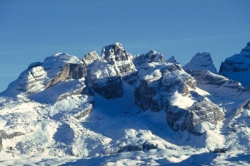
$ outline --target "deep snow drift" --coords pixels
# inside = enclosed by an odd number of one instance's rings
[[[119,42],[102,48],[101,57],[95,52],[86,53],[81,61],[77,57],[64,53],[59,53],[49,57],[42,62],[32,63],[0,96],[0,133],[1,165],[22,165],[26,164],[43,165],[161,165],[246,165],[250,163],[249,156],[250,124],[249,120],[250,112],[249,96],[250,90],[237,82],[211,72],[200,66],[198,71],[196,66],[189,65],[187,74],[173,58],[165,62],[163,55],[152,50],[145,54],[133,56],[126,51]]]

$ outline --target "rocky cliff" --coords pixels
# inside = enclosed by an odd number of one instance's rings
[[[133,58],[131,54],[127,53],[127,52],[120,43],[114,43],[114,44],[107,46],[103,47],[101,55],[101,58],[97,59],[93,64],[93,66],[90,70],[90,77],[92,86],[94,90],[95,91],[100,94],[106,98],[110,99],[113,98],[122,97],[123,93],[123,81],[129,84],[134,84],[137,78],[137,71],[133,63]]]

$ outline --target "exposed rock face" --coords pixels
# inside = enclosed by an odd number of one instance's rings
[[[147,142],[145,142],[141,145],[127,145],[119,148],[119,149],[116,153],[126,152],[137,151],[142,151],[154,149],[158,149],[157,145],[155,145],[146,141]]]
[[[87,74],[85,65],[81,63],[77,64],[66,64],[62,67],[61,71],[57,74],[51,79],[46,83],[45,88],[51,87],[52,86],[62,81],[64,81],[68,79],[79,79],[85,77],[86,77]]]
[[[88,115],[89,113],[90,115],[90,111],[91,112],[93,107],[92,104],[89,104],[88,107],[87,107],[81,111],[77,113],[74,117],[77,119],[80,119]]]
[[[214,128],[218,121],[220,121],[224,118],[224,114],[220,108],[209,100],[205,98],[205,99],[199,102],[193,104],[188,111],[185,117],[185,119],[182,125],[182,130],[187,130],[192,133],[203,133],[206,129],[206,127],[210,127]],[[206,124],[207,122],[211,124]],[[212,123],[212,127],[211,125]]]
[[[239,115],[241,113],[245,110],[250,110],[250,100],[245,101],[243,104],[240,105],[240,106],[237,110],[235,114],[235,116]]]
[[[45,87],[46,88],[48,88],[60,82],[61,81],[62,81],[66,80],[69,74],[69,65],[64,65],[66,66],[63,66],[61,71],[54,76],[53,78],[46,82]]]
[[[154,61],[145,59],[145,55],[141,55],[142,57],[138,56],[136,61],[138,66],[136,66],[139,71],[139,82],[136,88],[134,93],[135,97],[135,103],[139,106],[144,110],[150,109],[152,111],[159,111],[165,109],[166,105],[167,97],[174,93],[176,91],[184,95],[188,93],[188,87],[195,89],[196,83],[194,79],[182,69],[180,65],[169,63],[165,63],[163,59],[157,58],[157,61],[160,60],[160,63],[149,63]],[[155,56],[160,54],[154,53]]]
[[[219,75],[213,73],[207,70],[201,70],[203,71],[195,70],[188,70],[187,72],[194,77],[197,82],[197,85],[200,84],[212,85],[219,86],[223,85],[224,83],[228,81],[228,79],[226,77]]]
[[[91,52],[90,52],[84,55],[82,60],[86,66],[90,65],[91,64],[96,60],[99,58],[98,53],[95,51]]]
[[[18,80],[17,79],[18,85],[19,85],[17,89],[30,94],[35,93],[42,90],[52,86],[56,84],[61,81],[63,81],[69,79],[78,79],[86,76],[86,69],[85,65],[81,63],[77,57],[68,55],[69,54],[63,53],[59,53],[45,59],[43,63],[39,62],[34,63],[29,66],[25,71],[21,73]]]
[[[185,118],[185,117],[187,110],[177,107],[179,106],[174,106],[167,104],[167,107],[165,111],[167,115],[167,120],[168,124],[173,130],[177,131],[181,129],[182,129],[182,125]]]
[[[17,136],[24,135],[24,133],[18,132],[14,132],[10,134],[7,134],[6,131],[2,130],[0,130],[0,137],[3,139],[11,139]]]
[[[200,101],[199,95],[194,98],[197,102],[190,106],[181,107],[182,103],[175,103],[178,105],[172,105],[172,99],[175,93],[180,94],[183,96],[187,96],[190,92],[191,89],[196,90],[196,82],[194,78],[183,70],[179,64],[170,63],[166,63],[164,59],[158,58],[148,58],[151,56],[140,55],[143,57],[137,56],[134,61],[139,72],[139,82],[135,90],[135,103],[143,109],[144,111],[149,109],[152,111],[158,111],[165,110],[167,116],[167,120],[169,125],[172,129],[177,131],[182,129],[182,131],[187,130],[193,134],[200,135],[208,129],[213,129],[217,122],[223,119],[224,114],[217,106],[208,99],[204,99]],[[149,53],[145,55],[157,55],[157,53],[150,52],[153,54]],[[151,63],[153,62],[159,62],[157,63]]]
[[[92,84],[92,88],[98,93],[104,97],[104,98],[109,99],[119,98],[123,96],[123,85],[122,80],[120,76],[112,76],[114,77],[109,77],[105,78],[102,80],[98,79],[98,82],[93,81]]]
[[[78,64],[68,64],[69,66],[69,74],[68,78],[73,79],[79,79],[83,77],[86,77],[87,76],[86,67],[84,64],[80,63]]]
[[[65,99],[70,96],[75,95],[83,94],[90,95],[91,95],[89,92],[88,88],[86,86],[79,84],[77,84],[82,86],[77,88],[76,86],[76,89],[72,88],[71,91],[66,92],[68,91],[62,93],[62,95],[61,93],[57,99],[56,97],[56,102],[61,101]]]
[[[208,129],[212,129],[216,126],[217,122],[222,120],[224,116],[224,114],[220,108],[216,105],[206,98],[204,98],[204,99],[193,104],[190,108],[186,109],[185,110],[175,106],[169,106],[167,110],[166,109],[168,123],[171,128],[177,131],[181,129],[183,132],[183,130],[187,130],[192,133],[196,135],[200,135]]]
[[[33,93],[40,90],[41,89],[45,88],[45,85],[43,83],[47,76],[47,74],[42,66],[36,66],[28,69],[22,73],[20,74],[19,79],[19,85],[18,90],[24,91],[27,92]]]
[[[184,66],[183,67],[183,68],[185,71],[190,70],[208,70],[213,73],[217,73],[216,69],[213,63],[212,59],[210,55],[210,53],[202,52],[204,53],[197,53],[191,60],[191,61]]]
[[[126,52],[126,51],[120,43],[114,43],[114,44],[107,46],[102,49],[102,58],[97,59],[93,64],[93,66],[91,69],[90,73],[91,85],[94,90],[95,91],[104,97],[108,99],[117,98],[122,97],[123,93],[123,81],[128,82],[126,83],[133,84],[137,79],[137,71],[133,63],[133,59],[132,55]]]
[[[123,93],[123,85],[121,77],[114,66],[110,64],[105,61],[101,60],[97,60],[93,65],[92,69],[90,72],[91,86],[94,90],[95,91],[104,97],[108,99],[117,98],[122,97]]]
[[[133,58],[131,54],[127,53],[125,49],[123,47],[121,43],[114,43],[114,44],[107,46],[105,46],[102,50],[102,56],[109,64],[113,64],[119,76],[120,75],[121,75],[124,81],[131,84],[135,82],[136,81],[136,77],[137,71],[135,67],[133,62]]]
[[[240,54],[236,54],[230,57],[225,59],[225,61],[221,63],[220,69],[219,73],[233,80],[239,81],[240,82],[245,86],[249,86],[250,84],[250,79],[244,79],[249,76],[250,76],[250,42],[248,42],[246,47],[243,49],[242,50]]]
[[[135,97],[135,103],[139,106],[140,106],[142,110],[146,111],[146,110],[150,109],[153,111],[157,111],[157,112],[163,109],[162,101],[159,100],[159,98],[157,98],[157,93],[158,87],[160,83],[160,81],[156,82],[153,82],[157,85],[155,86],[150,86],[147,82],[146,80],[143,80],[139,83],[141,84],[137,87],[136,88],[134,93]]]
[[[135,64],[138,71],[139,71],[138,76],[138,82],[134,92],[135,100],[135,104],[139,106],[144,111],[148,110],[149,109],[153,111],[157,111],[157,112],[163,109],[164,108],[162,103],[159,99],[160,96],[157,95],[157,90],[158,92],[161,82],[162,78],[162,74],[161,69],[151,69],[149,63],[154,62],[164,62],[164,55],[160,54],[155,51],[152,50],[148,52],[149,53],[138,55],[138,56],[134,58],[134,64]]]
[[[23,135],[24,135],[24,133],[18,132],[14,132],[10,134],[7,134],[6,131],[2,130],[0,130],[0,153],[3,148],[2,139],[11,139],[18,136]]]
[[[137,67],[138,66],[144,63],[159,62],[165,62],[164,59],[164,58],[163,54],[159,53],[155,52],[157,51],[152,50],[148,52],[149,53],[139,55],[134,58],[134,63]]]
[[[194,71],[196,70],[190,71],[189,69],[188,73],[194,77],[197,83],[197,87],[198,87],[209,92],[210,93],[215,97],[219,96],[220,98],[225,100],[229,99],[229,95],[230,97],[230,99],[239,100],[241,100],[241,98],[245,98],[247,94],[250,94],[250,89],[246,87],[243,87],[239,82],[232,80],[229,79],[223,76],[212,73],[209,71]]]

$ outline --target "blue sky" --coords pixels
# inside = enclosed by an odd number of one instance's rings
[[[17,78],[21,72],[27,68],[30,63],[37,61],[43,61],[44,58],[58,52],[64,52],[81,57],[86,53],[95,50],[99,53],[103,46],[111,44],[115,42],[121,42],[126,50],[135,55],[145,53],[152,49],[164,54],[166,60],[173,55],[183,66],[198,52],[210,52],[217,68],[218,69],[221,62],[227,57],[240,52],[243,47],[250,41],[250,0],[144,0],[47,0],[10,0],[0,0],[0,54],[1,58],[0,65],[0,91],[6,89],[9,83]]]

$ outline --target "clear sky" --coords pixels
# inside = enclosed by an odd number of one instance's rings
[[[121,42],[126,50],[135,55],[145,53],[152,49],[164,54],[166,60],[173,55],[183,66],[198,52],[210,52],[218,71],[220,63],[227,57],[240,52],[243,47],[250,41],[250,0],[122,0],[32,0],[0,0],[0,7],[0,91],[6,89],[9,83],[17,78],[21,72],[27,68],[30,63],[38,61],[43,61],[45,57],[49,56],[58,52],[66,52],[81,58],[85,53],[96,50],[99,54],[103,46],[111,44],[115,42]]]

